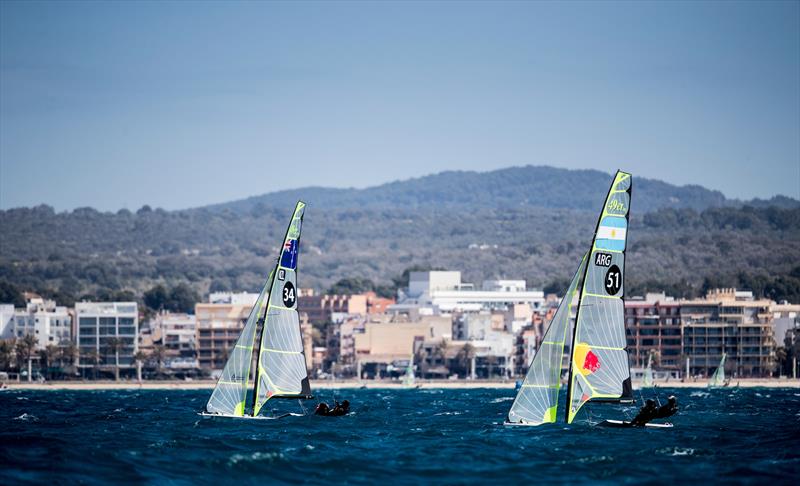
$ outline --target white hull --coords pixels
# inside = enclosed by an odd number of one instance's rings
[[[203,412],[200,412],[197,414],[205,417],[226,418],[239,419],[262,420],[274,420],[290,416],[303,416],[303,414],[292,413],[288,413],[277,416],[272,417],[260,416],[249,416],[251,415],[240,416],[228,414],[223,414]]]
[[[641,428],[639,427],[632,427],[629,422],[618,420],[606,420],[598,424],[600,426],[610,427],[625,428]],[[644,428],[672,428],[674,424],[668,423],[647,423]]]

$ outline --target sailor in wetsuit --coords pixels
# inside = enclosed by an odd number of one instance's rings
[[[341,416],[346,415],[349,411],[349,400],[344,400],[341,404],[336,400],[335,405],[332,409],[325,403],[321,403],[316,407],[315,411],[315,415],[328,416]]]
[[[666,418],[671,416],[677,413],[678,409],[676,397],[673,395],[668,398],[668,403],[658,408],[656,413],[655,418]]]
[[[652,399],[648,399],[637,415],[630,423],[631,426],[640,427],[644,426],[648,422],[655,418],[658,411],[658,409],[655,403]]]
[[[675,414],[678,410],[676,396],[669,396],[667,404],[660,407],[657,407],[654,401],[650,399],[648,399],[635,418],[630,423],[631,426],[638,427],[642,427],[652,420],[658,418],[666,418]]]

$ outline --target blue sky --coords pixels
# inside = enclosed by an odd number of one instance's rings
[[[47,203],[61,210],[90,205],[104,210],[135,209],[144,204],[174,209],[225,201],[276,190],[306,186],[361,187],[448,170],[485,170],[528,164],[612,171],[618,168],[677,184],[697,183],[737,198],[767,197],[782,193],[800,199],[800,7],[798,2],[531,3],[335,3],[93,2],[23,3],[0,1],[0,208]]]

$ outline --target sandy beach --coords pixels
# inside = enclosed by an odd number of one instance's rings
[[[215,381],[209,380],[197,381],[144,381],[140,383],[133,381],[58,381],[41,383],[7,382],[7,390],[102,390],[125,389],[180,390],[213,389]],[[463,380],[418,380],[416,387],[424,389],[466,389],[481,388],[514,389],[515,381]],[[404,388],[402,382],[389,380],[371,381],[341,380],[337,381],[315,380],[312,384],[312,388],[324,390],[331,389],[366,388],[370,389],[393,388]],[[800,388],[800,379],[743,379],[730,381],[729,387]],[[672,380],[668,382],[657,382],[655,386],[665,388],[707,388],[707,380],[701,380],[684,383]]]

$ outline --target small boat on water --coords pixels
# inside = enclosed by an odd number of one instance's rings
[[[653,357],[651,353],[648,359],[648,363],[646,368],[642,376],[641,388],[652,388],[654,385],[654,376],[652,368],[653,361]]]
[[[284,238],[276,265],[270,273],[230,354],[226,364],[202,415],[242,418],[280,418],[291,414],[285,414],[275,417],[259,417],[259,413],[267,401],[274,399],[313,399],[307,372],[297,306],[297,268],[300,236],[305,208],[305,203],[298,201]]]
[[[723,353],[722,357],[719,364],[717,368],[710,379],[708,383],[708,388],[724,387],[728,385],[725,378],[725,372],[724,368],[726,359],[726,353]]]
[[[570,352],[565,421],[570,424],[584,405],[589,402],[632,403],[633,399],[624,323],[624,278],[627,231],[631,198],[631,175],[618,170],[609,190],[588,252],[584,255],[546,332],[508,414],[505,424],[534,426],[556,422],[561,380],[562,358],[574,310],[575,315]]]

